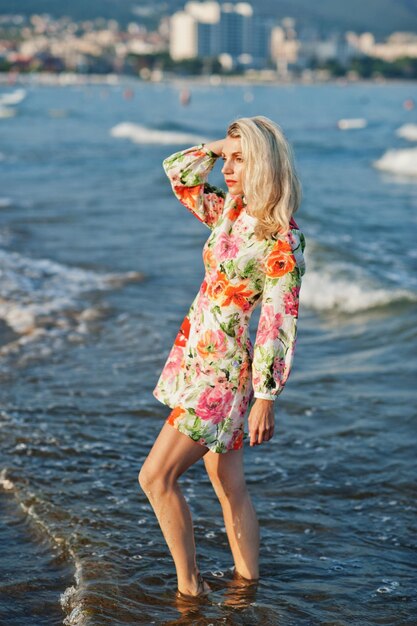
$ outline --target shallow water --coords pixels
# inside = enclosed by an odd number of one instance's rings
[[[415,236],[417,179],[382,172],[371,164],[388,150],[414,146],[395,131],[416,115],[401,106],[415,88],[410,84],[265,87],[192,87],[192,104],[182,108],[175,85],[134,84],[134,99],[123,98],[124,86],[50,87],[30,85],[13,118],[1,120],[3,178],[0,203],[1,333],[0,491],[2,553],[0,615],[8,626],[27,624],[258,624],[415,624],[415,582],[415,324],[417,304]],[[210,231],[174,200],[161,166],[162,158],[191,142],[220,137],[233,118],[261,113],[279,121],[293,144],[304,189],[304,202],[296,218],[305,234],[307,271],[301,291],[299,331],[293,372],[276,406],[277,428],[272,442],[244,451],[247,480],[261,526],[261,579],[257,585],[241,588],[232,576],[232,561],[219,505],[200,460],[180,480],[192,512],[200,568],[215,590],[206,600],[191,606],[177,605],[175,568],[151,508],[137,483],[137,474],[169,410],[153,398],[152,391],[182,319],[203,278],[202,247]],[[339,131],[335,123],[342,117],[364,117],[369,124],[363,129]],[[125,121],[138,125],[131,137],[117,137],[112,130]],[[216,165],[212,181],[221,185],[220,165]]]

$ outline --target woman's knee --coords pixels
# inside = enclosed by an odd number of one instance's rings
[[[160,467],[154,467],[153,464],[149,464],[145,462],[141,468],[138,475],[138,481],[141,488],[144,491],[146,495],[150,495],[150,493],[161,494],[166,491],[170,490],[175,482],[175,480]]]
[[[145,466],[145,464],[143,464],[138,474],[138,482],[140,486],[143,491],[146,491],[146,488],[150,485],[151,481],[151,477]]]

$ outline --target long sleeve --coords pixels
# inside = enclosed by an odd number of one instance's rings
[[[299,298],[302,276],[305,272],[305,264],[303,254],[305,243],[304,235],[299,230],[291,230],[286,240],[277,240],[264,263],[265,279],[261,303],[261,310],[254,348],[252,367],[252,379],[255,398],[262,398],[274,401],[282,391],[290,374],[294,355],[297,333]]]
[[[178,200],[209,228],[213,229],[222,213],[226,195],[223,190],[207,183],[207,178],[219,155],[209,150],[203,149],[206,144],[202,143],[187,149],[179,151],[164,159],[163,167],[170,181],[174,193]]]

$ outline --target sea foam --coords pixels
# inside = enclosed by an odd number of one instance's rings
[[[355,279],[350,280],[334,277],[329,271],[317,270],[308,270],[303,280],[300,296],[300,302],[315,310],[323,312],[337,311],[343,313],[353,313],[365,311],[371,308],[385,306],[400,300],[417,301],[416,293],[401,288],[389,289],[368,285]]]
[[[417,148],[410,148],[406,149],[390,149],[385,152],[381,158],[373,162],[374,167],[381,170],[412,177],[417,177]]]
[[[417,124],[408,123],[403,125],[397,129],[396,134],[396,135],[406,139],[410,141],[417,141]]]
[[[126,138],[135,143],[142,144],[155,144],[168,145],[173,144],[196,145],[207,140],[198,135],[190,134],[190,133],[152,129],[142,125],[128,122],[122,122],[113,127],[110,131],[111,136],[118,138]]]
[[[140,280],[144,277],[140,272],[108,273],[100,274],[96,272],[75,267],[71,267],[46,259],[38,259],[28,258],[18,253],[0,250],[0,260],[2,283],[2,296],[0,300],[0,316],[16,333],[25,333],[34,329],[38,317],[46,315],[74,307],[81,293],[96,290],[107,290],[121,286],[127,282]]]
[[[0,106],[7,105],[13,105],[18,104],[26,97],[27,93],[25,89],[20,88],[10,93],[6,93],[0,94]]]

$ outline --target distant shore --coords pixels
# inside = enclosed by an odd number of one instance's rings
[[[408,84],[415,85],[417,81],[413,79],[397,78],[383,78],[379,77],[373,79],[336,77],[330,78],[309,80],[302,78],[281,79],[277,77],[268,78],[256,76],[223,76],[219,75],[201,76],[176,76],[159,74],[155,77],[144,79],[139,76],[131,76],[123,74],[85,74],[68,72],[56,73],[41,72],[21,73],[0,72],[0,85],[7,85],[12,86],[18,84],[61,85],[80,85],[91,84],[112,85],[132,83],[134,84],[141,83],[191,85],[209,85],[214,87],[225,85],[248,86],[258,85],[267,86],[314,85],[333,84],[338,84],[342,86],[357,84]]]

